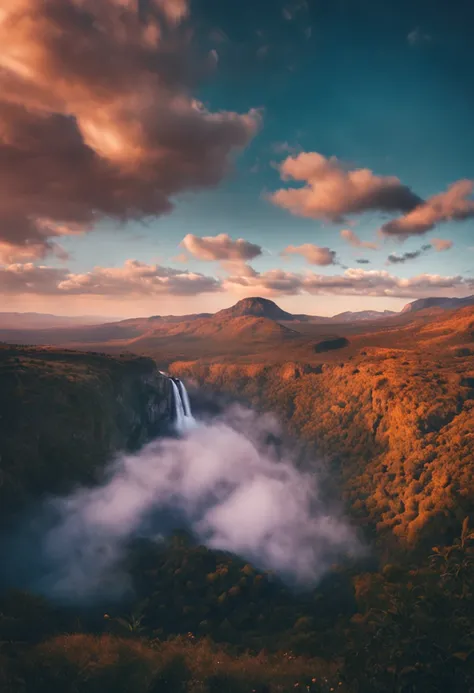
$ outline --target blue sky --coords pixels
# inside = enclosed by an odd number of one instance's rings
[[[378,238],[377,231],[385,221],[399,215],[375,210],[349,216],[345,222],[300,217],[271,203],[267,194],[292,185],[282,181],[277,167],[286,157],[312,151],[341,161],[351,169],[369,168],[375,176],[395,176],[424,200],[443,191],[455,181],[474,178],[473,78],[474,54],[470,46],[470,29],[474,15],[465,2],[391,2],[330,0],[271,2],[195,0],[187,21],[202,52],[216,50],[218,63],[206,80],[195,87],[194,94],[211,112],[261,110],[261,128],[239,155],[232,154],[234,169],[216,185],[196,191],[184,189],[172,197],[174,208],[171,213],[121,225],[114,218],[100,220],[89,234],[61,238],[61,245],[69,254],[69,259],[41,258],[41,264],[59,268],[66,266],[71,273],[87,273],[95,266],[119,268],[129,258],[218,277],[225,275],[222,263],[205,261],[189,254],[185,264],[177,258],[184,250],[178,245],[187,234],[209,237],[224,234],[260,245],[263,253],[249,264],[259,273],[279,268],[292,273],[310,271],[325,275],[341,274],[347,267],[389,271],[394,276],[408,278],[420,274],[469,276],[474,264],[474,218],[441,223],[424,235]],[[308,295],[304,292],[296,295],[280,294],[274,299],[287,308],[325,314],[357,306],[399,308],[408,298]],[[150,312],[187,312],[205,304],[212,309],[230,304],[238,297],[226,291],[198,296],[160,295],[159,300],[109,301],[112,310],[123,315],[150,310],[152,304],[164,307]],[[311,268],[303,256],[280,256],[285,246],[311,244],[335,250],[339,264]],[[429,251],[412,260],[389,266],[385,263],[389,254],[416,251],[433,237],[453,241],[452,248],[443,252]],[[340,237],[340,230],[349,226],[362,241],[379,242],[377,251],[352,247]],[[90,300],[93,313],[102,309],[105,300],[90,296],[62,302],[67,311],[82,310]],[[16,306],[50,306],[56,297],[17,294],[12,297]],[[370,260],[370,264],[358,265],[356,259]]]

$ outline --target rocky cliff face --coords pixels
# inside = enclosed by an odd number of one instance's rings
[[[8,511],[22,507],[33,498],[46,494],[67,492],[78,483],[91,483],[98,479],[107,461],[119,450],[134,450],[169,427],[174,411],[173,395],[169,380],[160,374],[151,359],[128,356],[114,358],[98,354],[35,348],[2,347],[0,351],[0,507]]]

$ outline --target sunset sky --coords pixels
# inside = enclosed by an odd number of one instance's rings
[[[214,311],[252,294],[271,298],[287,310],[323,315],[368,308],[397,310],[410,300],[429,295],[464,296],[474,293],[474,52],[471,47],[474,6],[464,0],[238,0],[0,0],[0,310],[124,316]]]

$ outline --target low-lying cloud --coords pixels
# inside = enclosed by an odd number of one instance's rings
[[[180,439],[164,439],[153,442],[134,455],[121,456],[110,466],[105,483],[95,488],[80,489],[67,498],[58,498],[50,502],[57,520],[40,542],[47,574],[30,586],[54,598],[75,601],[87,601],[102,597],[119,597],[130,588],[128,577],[121,567],[127,543],[135,536],[159,540],[178,523],[189,529],[208,547],[233,552],[254,563],[258,568],[276,571],[284,580],[304,586],[315,585],[337,559],[349,555],[357,555],[361,548],[353,531],[339,512],[331,511],[321,498],[316,478],[300,471],[268,442],[269,434],[278,434],[278,426],[272,417],[234,406],[216,419],[197,426]]]
[[[72,295],[89,295],[125,298],[129,297],[161,295],[188,296],[221,290],[221,283],[216,278],[193,272],[143,263],[136,260],[129,260],[121,267],[115,268],[97,267],[86,273],[73,273],[66,269],[35,265],[31,263],[0,266],[0,294],[30,294],[63,296]]]
[[[324,275],[311,272],[301,273],[294,273],[281,270],[272,270],[246,277],[240,276],[228,277],[224,282],[224,288],[249,295],[263,295],[269,297],[306,293],[310,294],[415,298],[419,298],[444,293],[448,290],[454,294],[465,295],[474,288],[474,280],[466,278],[460,275],[446,276],[431,274],[422,274],[409,278],[401,278],[382,270],[367,270],[360,268],[350,268],[338,275]]]
[[[424,297],[448,290],[462,296],[474,288],[474,280],[460,275],[447,276],[432,274],[422,274],[409,278],[401,278],[381,270],[367,270],[360,268],[348,268],[341,274],[334,275],[318,274],[314,272],[291,272],[280,269],[259,272],[244,263],[229,263],[227,269],[231,272],[223,279],[199,273],[143,263],[136,260],[128,260],[122,267],[112,268],[97,267],[86,273],[72,273],[68,269],[37,265],[30,263],[0,266],[0,295],[75,296],[100,296],[112,298],[130,299],[149,296],[187,296],[225,291],[247,295],[280,296],[301,294],[383,296],[414,298]]]

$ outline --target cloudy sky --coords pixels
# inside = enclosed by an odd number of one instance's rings
[[[472,126],[474,91],[471,33],[474,11],[464,0],[225,0],[0,0],[0,309],[119,316],[214,311],[250,294],[271,297],[288,310],[322,315],[363,308],[397,309],[413,298],[431,295],[463,296],[474,292],[474,130]]]

